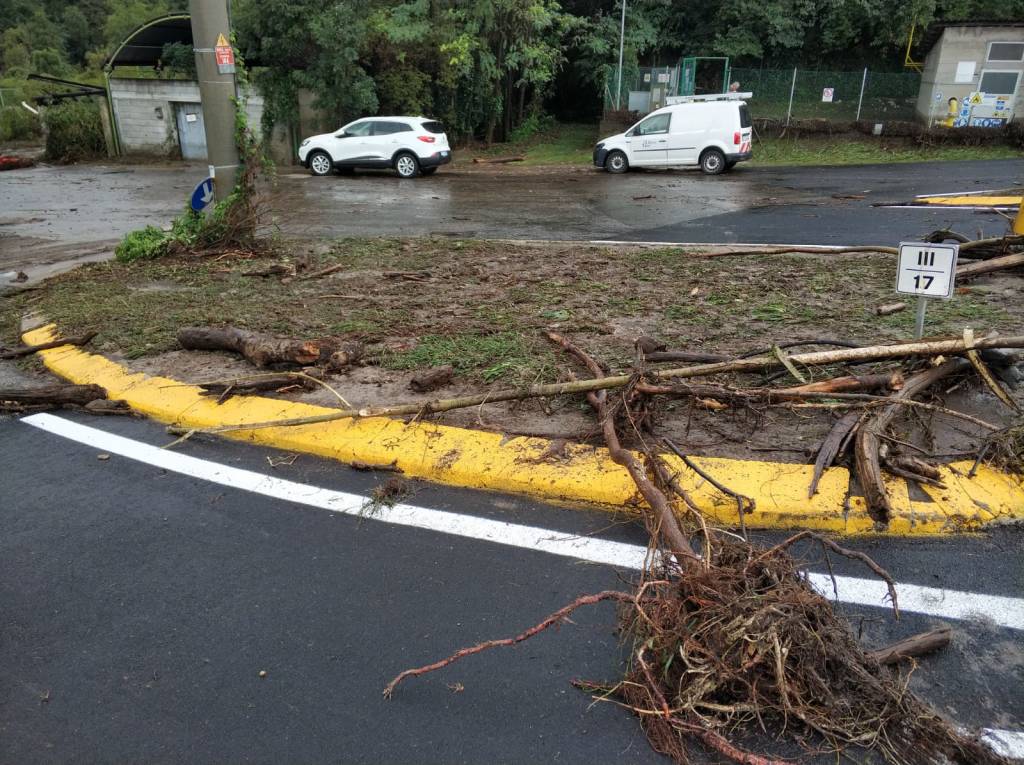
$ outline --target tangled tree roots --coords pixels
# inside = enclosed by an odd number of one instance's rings
[[[665,463],[648,447],[646,467],[620,445],[616,430],[616,419],[639,432],[643,411],[630,384],[611,405],[604,391],[587,396],[598,415],[612,459],[626,467],[650,508],[642,514],[650,534],[650,545],[663,563],[649,566],[634,592],[607,591],[579,598],[516,637],[480,643],[427,666],[403,671],[383,691],[388,697],[404,679],[438,670],[460,659],[487,649],[517,644],[566,619],[574,609],[608,599],[621,602],[621,633],[631,644],[631,659],[621,682],[607,684],[576,681],[598,699],[617,701],[636,713],[654,749],[685,765],[693,742],[743,765],[787,765],[785,761],[741,749],[731,741],[787,737],[809,752],[840,752],[849,748],[873,752],[892,765],[1009,765],[977,739],[957,730],[908,690],[909,676],[882,665],[864,649],[827,599],[815,591],[788,550],[795,542],[813,537],[830,551],[860,560],[888,585],[894,611],[899,616],[893,579],[865,554],[848,550],[814,532],[804,531],[767,550],[709,527]],[[698,532],[687,533],[668,497],[680,499],[690,521],[700,525],[704,554],[698,558],[693,543]],[[565,338],[550,332],[551,339],[576,357],[597,377],[601,366]],[[742,510],[743,498],[727,490]]]
[[[742,751],[728,741],[738,733],[770,729],[783,730],[805,747],[841,750],[851,746],[879,752],[887,762],[911,765],[949,762],[976,765],[1005,762],[977,740],[957,732],[907,688],[909,676],[881,666],[868,655],[829,602],[812,589],[789,553],[779,547],[759,554],[751,545],[728,540],[716,542],[715,565],[647,584],[621,617],[624,633],[633,643],[632,660],[624,681],[603,691],[622,700],[637,713],[654,748],[681,763],[688,763],[686,739],[694,739],[737,762],[762,765],[779,761]]]

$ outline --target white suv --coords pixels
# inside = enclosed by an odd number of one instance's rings
[[[299,161],[316,176],[328,175],[334,169],[351,172],[354,168],[394,168],[400,177],[412,178],[420,174],[431,175],[442,165],[452,161],[452,153],[442,123],[422,117],[399,117],[364,118],[351,122],[333,133],[316,135],[302,141],[298,153]]]

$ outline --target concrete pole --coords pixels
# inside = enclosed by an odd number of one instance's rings
[[[862,78],[862,82],[855,121],[859,121],[860,117],[868,72],[868,68],[865,67]]]
[[[239,164],[239,158],[235,133],[235,99],[236,89],[234,72],[221,73],[217,65],[214,48],[219,35],[230,41],[231,37],[227,0],[189,0],[196,66],[202,104],[209,163],[214,171],[215,181],[214,185],[215,197],[218,201],[225,199],[234,190]]]
[[[790,125],[793,102],[795,91],[795,86],[797,78],[797,68],[794,67],[788,108],[787,113],[786,125]]]
[[[623,68],[624,48],[624,34],[626,14],[626,0],[622,0],[622,7],[620,31],[620,41],[618,70],[616,100],[616,110],[620,110],[621,106],[621,97]]]

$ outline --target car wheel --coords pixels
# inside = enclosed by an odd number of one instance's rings
[[[726,162],[724,154],[720,150],[712,148],[705,151],[700,158],[700,166],[702,171],[706,174],[712,175],[719,174],[725,171],[726,167]]]
[[[395,169],[399,176],[403,178],[414,178],[419,172],[419,165],[415,156],[410,153],[402,153],[397,156],[394,162]]]
[[[606,158],[604,167],[608,172],[617,174],[624,173],[629,170],[629,165],[628,160],[623,152],[619,151],[612,151]]]
[[[420,170],[421,174],[424,176],[428,176],[432,175],[437,172],[438,168],[436,166],[431,168],[424,168]]]
[[[316,150],[308,157],[308,165],[312,174],[316,176],[325,176],[331,173],[333,166],[330,156],[324,151]]]

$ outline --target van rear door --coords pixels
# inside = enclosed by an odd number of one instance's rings
[[[745,154],[752,152],[752,124],[749,109],[746,103],[740,103],[738,109],[739,113],[740,135],[740,146],[733,150],[737,153]]]

